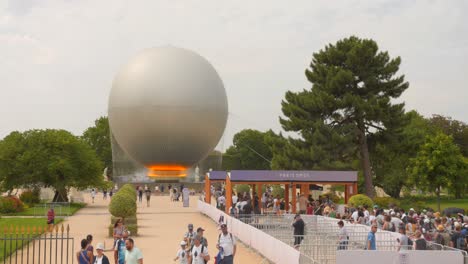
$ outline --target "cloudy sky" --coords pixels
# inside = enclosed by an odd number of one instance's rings
[[[402,95],[408,110],[415,109],[427,117],[435,112],[468,122],[468,16],[468,1],[311,1],[231,1],[207,0],[193,1],[171,0],[166,1],[76,0],[0,0],[0,139],[14,130],[25,130],[33,128],[64,128],[78,135],[98,117],[106,114],[108,96],[113,78],[118,68],[138,51],[145,48],[170,44],[194,50],[209,60],[221,75],[227,91],[230,109],[230,118],[224,141],[228,146],[233,134],[244,128],[279,130],[280,103],[287,89],[297,91],[310,87],[303,74],[314,53],[329,43],[351,35],[375,39],[382,50],[388,50],[391,56],[402,56],[402,66],[400,71],[410,83],[410,88]]]

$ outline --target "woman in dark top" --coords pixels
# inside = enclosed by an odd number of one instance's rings
[[[304,237],[305,232],[304,231],[305,227],[305,223],[304,222],[301,218],[300,214],[296,214],[294,221],[292,225],[294,229],[294,236],[295,240],[294,241],[294,245],[296,249],[299,248],[300,244],[302,241]]]
[[[93,259],[93,255],[92,252],[87,250],[88,245],[88,241],[87,239],[83,239],[81,242],[81,250],[76,254],[78,262],[78,264],[88,264],[92,263]]]
[[[427,245],[426,241],[422,236],[421,232],[420,231],[416,231],[415,233],[415,237],[416,239],[414,243],[414,249],[417,250],[425,250],[427,249]]]

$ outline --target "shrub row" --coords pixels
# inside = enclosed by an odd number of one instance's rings
[[[20,199],[18,197],[14,196],[7,196],[3,197],[0,197],[0,213],[13,213],[20,212],[24,210],[24,206]]]
[[[22,192],[19,198],[23,203],[28,205],[30,206],[34,204],[40,203],[40,189],[35,189],[31,190],[26,190]]]

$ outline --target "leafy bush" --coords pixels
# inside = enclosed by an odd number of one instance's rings
[[[236,187],[235,188],[236,192],[238,195],[243,193],[246,192],[248,194],[250,194],[250,186],[246,184],[238,184],[234,186]]]
[[[328,193],[324,193],[320,196],[327,196],[333,203],[338,204],[340,202],[341,198],[342,197],[340,197],[334,192],[326,192]]]
[[[281,189],[281,185],[272,185],[272,194],[274,198],[275,196],[275,198],[279,195],[280,198],[284,198],[285,191],[282,187]]]
[[[129,184],[125,184],[125,185],[121,187],[117,193],[124,193],[128,195],[132,199],[136,201],[137,194],[136,189],[132,186],[134,185]]]
[[[124,218],[134,216],[136,215],[137,206],[136,205],[136,201],[134,197],[127,193],[119,191],[116,195],[113,196],[111,201],[109,205],[109,212],[114,216]]]
[[[371,198],[363,194],[359,194],[352,196],[348,201],[348,205],[354,207],[362,206],[367,205],[370,209],[374,204]]]
[[[24,203],[28,205],[32,205],[38,203],[40,203],[40,190],[38,189],[36,190],[27,190],[21,193],[20,198],[20,200]]]
[[[372,201],[381,208],[388,208],[396,206],[396,207],[400,207],[400,201],[391,197],[377,197]]]
[[[24,208],[23,204],[18,197],[14,196],[7,196],[3,197],[0,197],[0,213],[13,213],[20,212],[24,210]]]

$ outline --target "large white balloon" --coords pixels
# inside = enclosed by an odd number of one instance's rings
[[[109,99],[109,121],[111,130],[120,147],[131,157],[151,170],[149,176],[184,176],[183,171],[197,163],[208,155],[215,147],[222,136],[227,122],[228,106],[226,93],[221,79],[211,64],[201,56],[189,50],[172,47],[150,48],[139,53],[121,68],[114,80]]]

